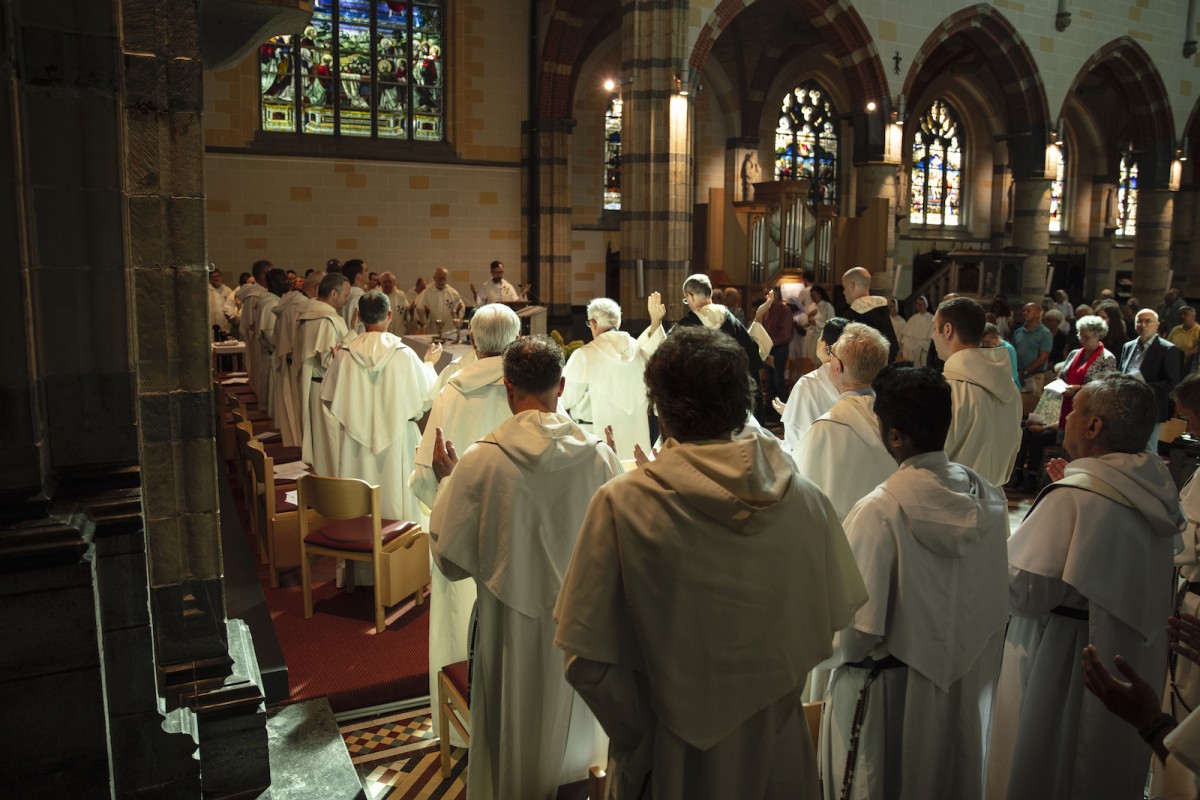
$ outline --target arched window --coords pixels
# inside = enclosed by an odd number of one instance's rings
[[[1051,187],[1049,231],[1054,232],[1061,232],[1065,230],[1064,207],[1064,195],[1065,179],[1067,172],[1067,152],[1065,142],[1055,146],[1057,151],[1057,165]]]
[[[605,115],[604,152],[605,156],[604,171],[604,210],[619,210],[621,206],[621,162],[622,102],[619,96],[613,95]]]
[[[961,125],[957,114],[949,104],[940,99],[935,101],[920,118],[913,142],[912,159],[910,220],[914,225],[955,226],[961,224],[962,174],[963,155]]]
[[[1116,234],[1124,236],[1134,236],[1136,232],[1138,185],[1138,166],[1131,151],[1122,153],[1119,170],[1119,180],[1117,190],[1117,223]]]
[[[445,138],[443,0],[425,0],[417,4],[393,0],[314,0],[314,14],[302,33],[275,36],[260,48],[261,121],[263,131],[349,136],[396,140],[441,141]]]
[[[809,179],[811,202],[831,204],[837,201],[838,168],[837,111],[825,90],[815,81],[806,81],[796,87],[784,97],[780,111],[775,148],[775,180]]]

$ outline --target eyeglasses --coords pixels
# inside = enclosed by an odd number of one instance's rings
[[[844,363],[835,353],[833,350],[832,345],[826,344],[825,349],[827,356],[832,359],[837,359],[840,363]]]

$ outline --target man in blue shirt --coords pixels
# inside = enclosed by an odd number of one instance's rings
[[[1042,308],[1037,303],[1027,303],[1023,309],[1025,325],[1016,329],[1012,336],[1012,342],[1017,352],[1018,368],[1018,379],[1024,392],[1038,393],[1041,389],[1042,373],[1046,370],[1048,357],[1052,346],[1053,338],[1049,330],[1041,324]]]

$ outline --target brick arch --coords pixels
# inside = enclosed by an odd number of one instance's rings
[[[1118,91],[1128,110],[1135,145],[1145,151],[1139,161],[1139,181],[1148,188],[1164,188],[1169,184],[1171,164],[1174,154],[1174,124],[1170,101],[1160,74],[1148,54],[1137,41],[1128,36],[1122,36],[1102,46],[1082,65],[1065,97],[1064,106],[1073,97],[1084,80],[1096,69],[1106,66],[1116,78]]]
[[[1004,15],[989,4],[980,3],[963,9],[951,15],[933,30],[912,61],[903,89],[903,96],[914,100],[922,95],[940,71],[939,55],[946,43],[954,37],[964,37],[986,58],[994,76],[1004,92],[1003,103],[1010,132],[1032,131],[1035,136],[1022,139],[1013,156],[1013,169],[1016,174],[1033,174],[1045,160],[1044,150],[1050,128],[1048,102],[1042,78],[1030,51],[1020,35]],[[920,110],[909,105],[909,113],[916,113]]]
[[[891,108],[886,76],[875,45],[859,13],[844,0],[793,0],[795,6],[807,15],[811,22],[828,44],[841,70],[853,105],[863,107],[868,100],[876,101],[885,113]],[[689,67],[693,74],[699,74],[720,35],[736,17],[750,5],[746,0],[721,0],[700,31],[689,58]],[[756,100],[757,105],[748,110],[749,119],[761,114],[763,100]]]
[[[573,97],[579,64],[585,58],[590,46],[595,44],[597,30],[585,30],[580,21],[595,16],[587,11],[595,7],[596,0],[555,0],[539,63],[539,82],[538,113],[540,118],[568,119],[572,116]],[[615,24],[604,28],[601,38],[620,28],[622,9],[620,0],[609,0],[610,9],[605,19],[615,19]]]

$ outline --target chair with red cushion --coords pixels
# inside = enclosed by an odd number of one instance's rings
[[[423,602],[423,592],[429,581],[429,554],[428,535],[414,522],[382,519],[380,512],[380,488],[361,480],[302,475],[297,483],[301,549],[300,553],[305,619],[312,618],[310,555],[322,555],[371,564],[374,575],[374,598],[376,631],[381,634],[385,628],[384,609],[413,594],[418,604]],[[312,530],[307,512],[309,508],[322,518],[319,529]],[[353,589],[353,570],[346,570],[347,589]]]
[[[438,673],[438,719],[440,735],[440,761],[443,778],[449,780],[451,772],[449,723],[457,729],[464,742],[469,746],[470,736],[468,728],[470,722],[469,699],[469,667],[468,660],[445,665]]]

